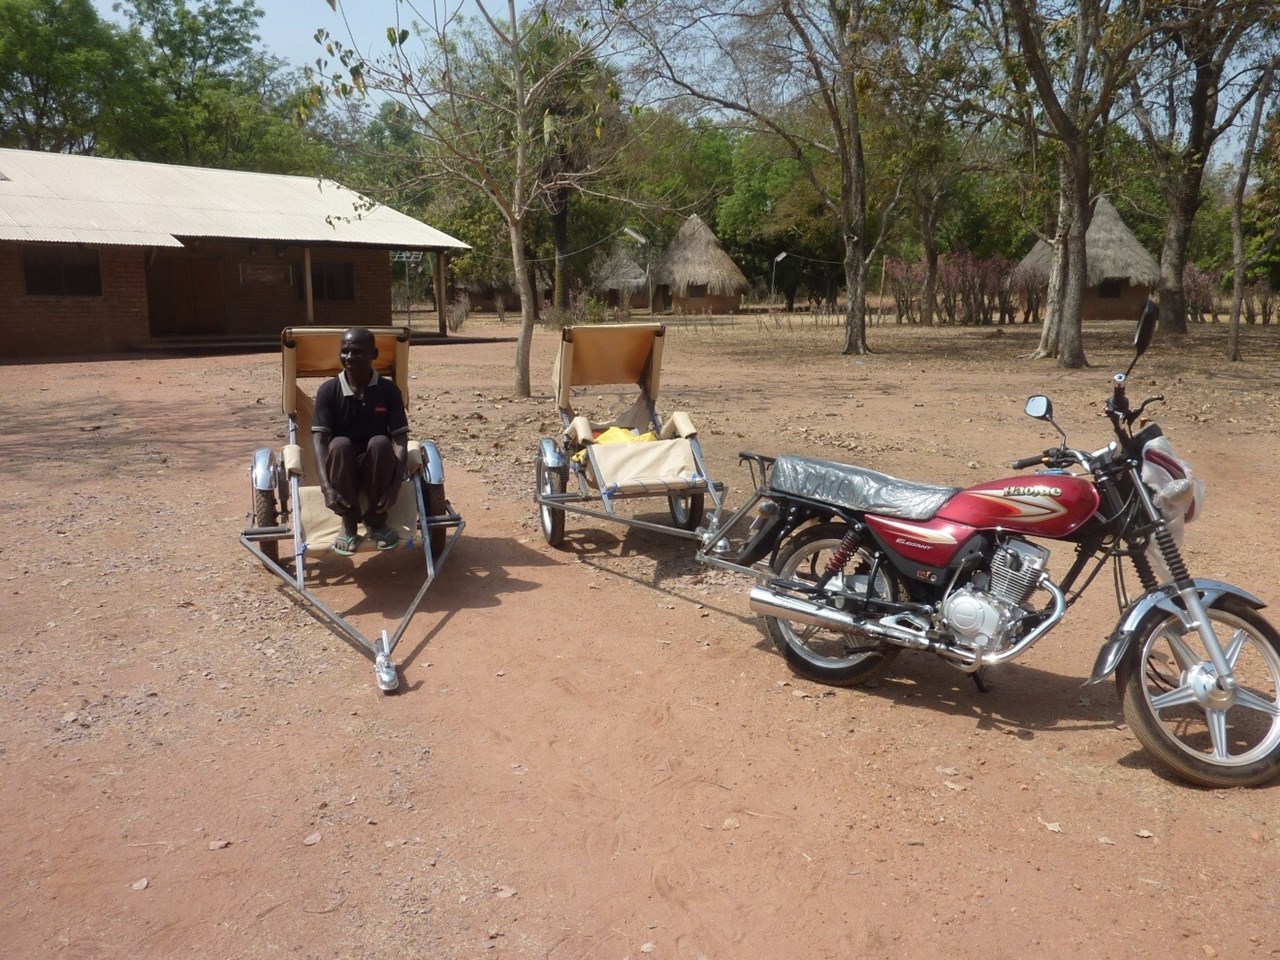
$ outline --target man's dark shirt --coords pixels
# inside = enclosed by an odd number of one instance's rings
[[[390,436],[407,435],[409,431],[402,395],[393,379],[380,375],[375,371],[362,399],[358,399],[347,383],[345,372],[323,383],[317,392],[316,397],[312,432],[350,438],[362,451],[372,437],[381,435]]]

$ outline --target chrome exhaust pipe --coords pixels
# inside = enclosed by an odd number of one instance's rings
[[[830,629],[840,632],[855,632],[867,634],[877,639],[914,650],[930,650],[934,645],[924,635],[903,627],[892,625],[882,620],[868,620],[796,597],[778,593],[766,587],[756,585],[749,592],[749,606],[753,613],[783,619],[802,624]]]

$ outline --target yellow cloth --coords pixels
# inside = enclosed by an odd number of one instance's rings
[[[593,442],[599,444],[632,443],[654,441],[658,438],[652,429],[638,435],[628,428],[612,426],[607,428],[595,437]],[[586,448],[573,455],[574,462],[581,463],[586,457]]]

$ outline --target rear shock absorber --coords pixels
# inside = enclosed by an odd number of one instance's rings
[[[822,580],[823,584],[839,573],[855,552],[859,543],[860,528],[856,526],[850,526],[823,572]]]

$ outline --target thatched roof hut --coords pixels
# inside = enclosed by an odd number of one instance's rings
[[[1095,204],[1092,220],[1086,233],[1087,283],[1088,288],[1083,315],[1085,319],[1130,319],[1135,317],[1160,277],[1159,264],[1126,226],[1115,207],[1103,196]],[[1015,279],[1022,276],[1035,278],[1047,287],[1053,259],[1053,248],[1041,239],[1013,271]]]
[[[626,302],[632,309],[646,306],[648,295],[648,278],[644,267],[637,263],[628,251],[620,249],[592,269],[591,282],[594,292],[603,295],[608,305],[614,308]]]
[[[740,304],[741,295],[750,289],[750,284],[740,269],[726,253],[709,227],[695,213],[681,227],[654,273],[655,295],[661,292],[667,305],[676,313],[713,313],[736,312]]]
[[[646,286],[647,279],[644,267],[637,263],[626,251],[621,250],[614,253],[592,270],[592,285],[597,291],[628,294]]]

